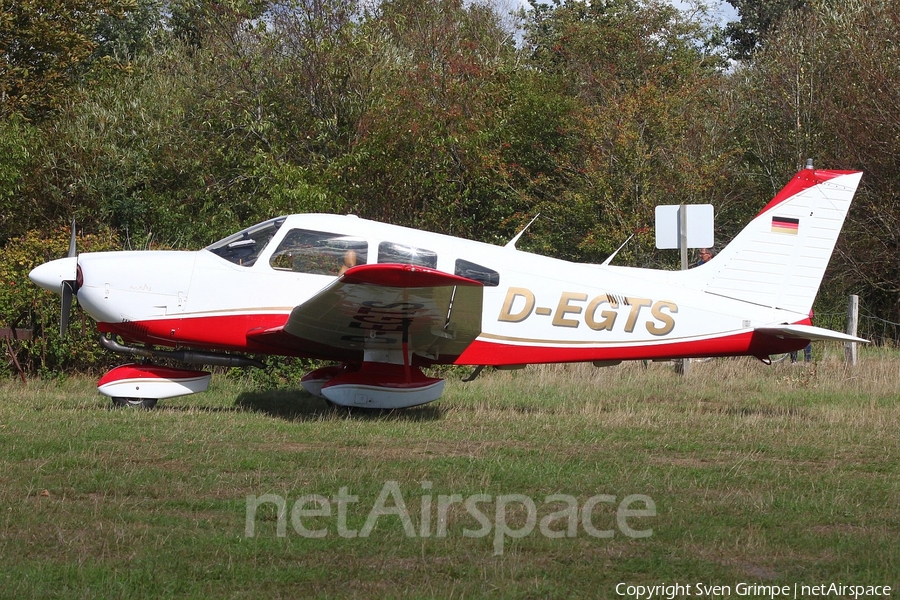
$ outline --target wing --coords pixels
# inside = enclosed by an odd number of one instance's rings
[[[783,325],[759,327],[754,331],[767,335],[769,335],[783,339],[795,339],[837,341],[846,342],[869,343],[869,340],[857,337],[823,328],[807,325],[793,325],[785,324]]]
[[[349,270],[309,300],[294,308],[286,323],[281,327],[248,333],[248,338],[261,344],[287,349],[299,354],[329,358],[362,360],[364,353],[399,352],[403,348],[404,328],[407,333],[409,351],[431,362],[452,362],[481,332],[483,285],[478,282],[425,267],[395,264],[359,265]]]

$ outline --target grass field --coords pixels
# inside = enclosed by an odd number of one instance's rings
[[[156,410],[111,409],[89,379],[0,383],[0,595],[6,598],[217,598],[382,597],[617,598],[638,596],[638,586],[690,584],[690,597],[772,597],[775,585],[848,585],[900,587],[900,400],[900,354],[865,350],[855,370],[845,370],[834,346],[812,366],[763,365],[755,361],[721,359],[694,365],[688,378],[674,374],[671,365],[547,366],[485,374],[473,383],[449,382],[443,399],[424,407],[388,414],[345,414],[300,391],[251,389],[248,383],[218,377],[207,394],[162,401]],[[798,597],[826,597],[800,587]],[[725,586],[716,593],[697,584]]]

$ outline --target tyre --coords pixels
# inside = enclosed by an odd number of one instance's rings
[[[114,407],[125,407],[142,408],[146,410],[150,410],[156,406],[158,400],[154,398],[135,398],[113,397],[112,400]]]

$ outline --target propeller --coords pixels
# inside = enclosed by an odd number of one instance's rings
[[[77,256],[76,243],[76,221],[73,216],[71,223],[71,230],[69,246],[68,252],[67,256],[71,258]]]
[[[68,327],[69,317],[71,310],[72,302],[77,292],[78,287],[77,276],[75,280],[62,280],[60,290],[62,300],[61,307],[60,330],[60,336],[64,337]],[[77,257],[76,238],[76,222],[73,216],[71,224],[71,233],[67,258]]]
[[[62,300],[60,326],[60,336],[64,336],[68,327],[69,314],[71,310],[72,303],[82,282],[81,272],[78,263],[76,240],[76,223],[74,217],[72,220],[68,256],[47,262],[33,268],[29,274],[29,278],[42,289],[61,294]]]

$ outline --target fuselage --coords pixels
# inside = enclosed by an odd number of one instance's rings
[[[758,354],[752,328],[767,324],[808,322],[806,315],[712,295],[695,288],[692,273],[573,263],[498,246],[346,216],[307,214],[272,219],[196,252],[121,252],[87,253],[77,256],[83,279],[77,294],[79,303],[103,331],[121,335],[128,340],[168,346],[283,354],[250,338],[247,334],[283,326],[293,308],[309,300],[350,266],[382,262],[415,264],[480,281],[485,288],[480,336],[453,362],[460,364],[510,365],[545,362],[593,361],[744,354]],[[339,359],[351,358],[311,348],[290,353]],[[794,349],[798,342],[785,341],[784,350]]]

